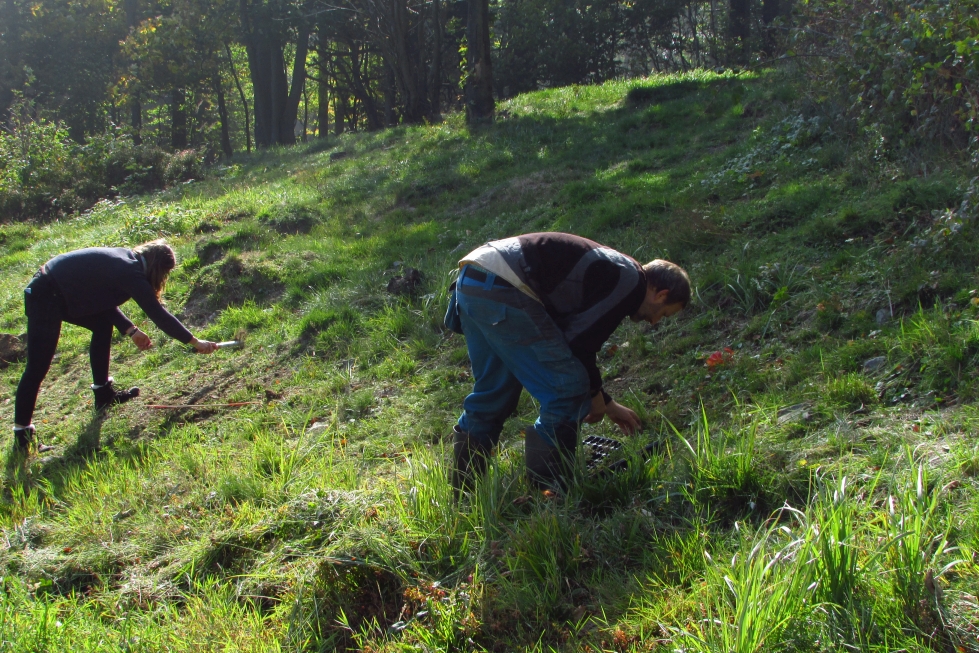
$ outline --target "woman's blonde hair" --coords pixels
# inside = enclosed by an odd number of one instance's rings
[[[169,273],[176,267],[176,259],[174,251],[164,239],[158,239],[144,243],[133,248],[133,252],[144,259],[147,279],[159,299],[165,287]]]

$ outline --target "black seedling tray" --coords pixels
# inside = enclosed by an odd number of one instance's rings
[[[620,441],[610,438],[593,435],[589,435],[582,440],[583,444],[589,448],[589,453],[586,464],[588,470],[593,470],[599,466],[611,455],[621,450],[623,445]]]
[[[588,471],[592,472],[599,470],[603,473],[626,471],[629,459],[621,458],[612,463],[606,464],[607,459],[614,454],[619,453],[623,446],[621,442],[615,439],[592,435],[584,437],[582,442],[588,449],[588,453],[586,466]],[[642,450],[642,456],[645,461],[663,444],[657,440],[645,445]]]

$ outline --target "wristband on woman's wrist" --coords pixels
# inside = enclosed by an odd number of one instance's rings
[[[131,336],[138,332],[139,330],[137,326],[133,324],[133,326],[129,328],[126,332],[126,336]]]

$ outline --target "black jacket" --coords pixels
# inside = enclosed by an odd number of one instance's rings
[[[125,248],[96,247],[77,250],[59,255],[48,261],[42,269],[54,280],[64,299],[68,317],[83,317],[111,310],[113,323],[124,334],[133,324],[118,307],[130,299],[134,300],[151,320],[166,334],[183,343],[188,343],[194,338],[183,324],[160,304],[146,276],[143,262],[133,251]]]

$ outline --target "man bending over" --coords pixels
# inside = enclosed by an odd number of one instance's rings
[[[629,256],[582,237],[561,233],[533,233],[491,242],[464,256],[455,292],[455,312],[464,334],[475,380],[473,391],[464,401],[464,411],[454,429],[452,484],[457,491],[470,488],[476,476],[485,472],[487,457],[498,441],[505,419],[514,412],[523,387],[540,403],[540,416],[526,432],[525,454],[529,480],[539,487],[567,488],[568,463],[574,460],[580,422],[596,423],[607,416],[627,435],[641,427],[637,413],[613,400],[604,389],[595,355],[625,317],[653,325],[685,308],[690,299],[690,281],[684,269],[666,260],[655,260],[644,266]]]

